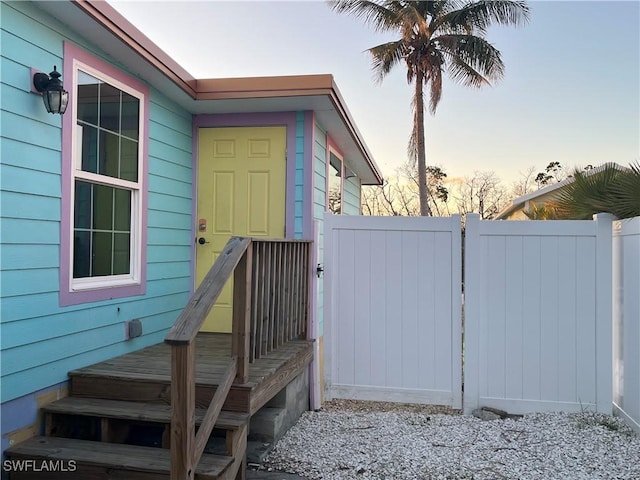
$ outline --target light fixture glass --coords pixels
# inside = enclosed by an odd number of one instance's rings
[[[54,70],[48,75],[44,73],[35,73],[33,79],[33,85],[38,92],[42,92],[43,96],[43,100],[47,112],[55,114],[64,114],[67,108],[69,95],[67,91],[63,89],[63,84],[59,79],[61,75],[57,70],[55,65]]]

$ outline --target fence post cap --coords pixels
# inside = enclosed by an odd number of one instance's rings
[[[594,214],[593,217],[594,220],[603,221],[607,221],[607,220],[612,222],[614,220],[618,218],[613,215],[614,214],[603,212],[599,212],[601,213]]]

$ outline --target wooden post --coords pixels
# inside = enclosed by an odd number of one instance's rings
[[[235,383],[243,384],[248,382],[250,338],[251,300],[252,291],[251,286],[252,268],[253,244],[250,244],[237,266],[234,273],[233,316],[232,339],[232,355],[237,358],[237,371]]]
[[[172,415],[171,430],[171,480],[193,480],[195,475],[195,467],[193,459],[195,436],[195,342],[179,345],[171,345],[171,365],[172,371],[171,394]]]

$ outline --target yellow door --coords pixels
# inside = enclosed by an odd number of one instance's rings
[[[198,222],[196,226],[198,238],[196,260],[196,285],[200,283],[231,236],[243,236],[277,238],[285,238],[285,205],[286,135],[285,127],[249,127],[243,128],[200,128],[199,133],[198,203]],[[230,332],[232,321],[232,281],[229,280],[201,330],[212,332]]]

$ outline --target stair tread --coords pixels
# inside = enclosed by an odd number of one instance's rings
[[[124,419],[160,423],[170,423],[171,417],[171,405],[161,404],[78,397],[69,396],[41,407],[43,412],[50,413]],[[247,423],[249,416],[244,413],[221,411],[214,427],[226,430],[238,429]],[[196,424],[200,424],[207,410],[200,408],[195,409]]]
[[[117,367],[105,366],[101,364],[97,364],[79,369],[70,371],[68,374],[70,378],[93,378],[103,380],[121,380],[147,382],[162,383],[171,384],[171,372],[158,373],[158,370],[149,373],[148,368],[142,367],[144,371],[126,370],[113,370]],[[221,376],[214,371],[206,372],[196,372],[196,385],[201,386],[218,386]],[[232,384],[233,390],[251,390],[263,379],[265,375],[256,374],[256,377],[243,384]]]
[[[68,461],[73,460],[76,464],[96,466],[115,470],[147,472],[157,474],[167,474],[170,470],[170,451],[165,449],[71,439],[58,437],[33,437],[25,441],[10,447],[4,453],[9,458],[21,458],[48,459]],[[230,466],[234,459],[230,456],[203,454],[196,470],[196,474],[204,478],[208,477],[215,478],[221,475]]]

